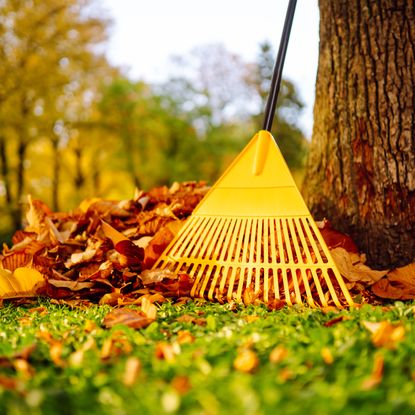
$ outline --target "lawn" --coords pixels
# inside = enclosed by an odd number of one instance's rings
[[[71,307],[58,301],[41,300],[19,306],[4,303],[0,310],[0,414],[213,414],[393,414],[415,414],[415,365],[414,304],[398,302],[388,307],[365,306],[350,310],[319,310],[296,306],[269,312],[265,306],[224,305],[194,301],[176,305],[167,301],[158,307],[156,321],[141,330],[119,324],[106,329],[103,318],[113,309],[108,306]],[[369,322],[383,322],[380,326]]]

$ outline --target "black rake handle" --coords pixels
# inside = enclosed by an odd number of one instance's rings
[[[281,83],[283,67],[285,59],[292,24],[297,0],[290,0],[288,6],[277,57],[271,82],[270,91],[266,104],[264,121],[263,126],[263,130],[271,132],[272,125],[275,113],[277,101]]]

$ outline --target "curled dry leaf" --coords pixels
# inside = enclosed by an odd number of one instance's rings
[[[152,270],[147,270],[143,271],[140,275],[140,278],[144,286],[157,283],[164,281],[163,280],[173,279],[171,280],[175,279],[175,274],[171,271],[167,269],[156,269]]]
[[[137,329],[145,328],[153,322],[155,318],[149,318],[146,314],[139,310],[135,310],[128,308],[119,308],[114,310],[110,312],[104,317],[103,324],[105,328],[111,328],[119,324],[125,325],[132,328]]]
[[[97,251],[96,249],[90,248],[83,252],[75,253],[72,254],[69,260],[65,262],[65,266],[66,268],[70,268],[74,266],[75,265],[87,262],[91,260],[96,255]]]
[[[372,342],[375,347],[383,347],[389,349],[395,349],[399,343],[404,339],[405,335],[405,330],[402,324],[398,323],[397,324],[393,324],[387,321],[378,322],[374,322],[364,321],[363,323],[364,327],[372,333]]]
[[[355,282],[361,282],[369,284],[372,284],[381,279],[389,271],[385,270],[380,271],[376,270],[373,270],[364,264],[360,255],[354,253],[350,253],[343,248],[339,247],[331,250],[331,254],[340,272],[348,281]]]
[[[408,264],[410,265],[395,269],[389,272],[386,277],[377,282],[372,288],[372,291],[376,296],[387,299],[402,300],[408,300],[415,299],[415,263]]]

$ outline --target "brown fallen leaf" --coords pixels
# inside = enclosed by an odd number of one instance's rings
[[[369,330],[372,334],[372,342],[375,347],[383,347],[389,349],[395,349],[399,343],[404,339],[405,335],[405,329],[401,323],[393,324],[387,321],[375,322],[364,321],[363,324],[365,328]]]
[[[137,329],[141,329],[146,327],[151,324],[154,320],[154,318],[150,318],[144,313],[140,310],[135,310],[128,308],[119,308],[111,311],[104,317],[103,324],[104,328],[111,328],[119,324],[125,325],[132,328]]]
[[[191,385],[190,381],[188,377],[183,375],[178,375],[173,378],[171,382],[171,386],[181,395],[183,395],[187,393],[191,389]]]
[[[373,284],[385,276],[388,270],[373,270],[362,262],[362,257],[359,255],[354,253],[350,253],[343,248],[339,247],[331,250],[332,257],[338,268],[340,273],[349,281],[354,282],[363,282],[369,284]]]
[[[0,375],[0,387],[10,390],[16,390],[20,384],[18,380],[12,377],[4,376],[5,375]]]
[[[247,373],[251,373],[255,371],[259,364],[259,360],[256,353],[252,349],[248,348],[239,349],[236,357],[233,363],[235,369],[240,372]]]
[[[372,291],[376,296],[387,299],[402,300],[408,300],[415,299],[415,263],[412,263],[403,267],[395,269],[389,272],[386,277],[382,279],[372,286]]]
[[[331,327],[334,325],[346,320],[350,320],[351,318],[352,317],[342,315],[342,316],[337,317],[326,322],[324,324],[325,327]]]
[[[348,252],[354,253],[358,253],[358,249],[356,245],[353,241],[348,235],[334,229],[331,225],[329,221],[326,219],[316,223],[325,242],[329,249],[333,249],[339,247],[344,249]]]
[[[144,268],[148,269],[152,267],[168,245],[173,239],[183,225],[182,221],[176,220],[169,222],[163,227],[157,231],[153,238],[152,237],[145,249]]]

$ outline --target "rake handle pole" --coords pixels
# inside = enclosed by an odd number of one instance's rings
[[[277,101],[281,83],[283,67],[287,49],[293,19],[297,0],[290,0],[289,3],[283,28],[280,44],[271,82],[270,92],[266,104],[264,121],[263,126],[263,130],[271,132],[272,125],[275,113]]]

